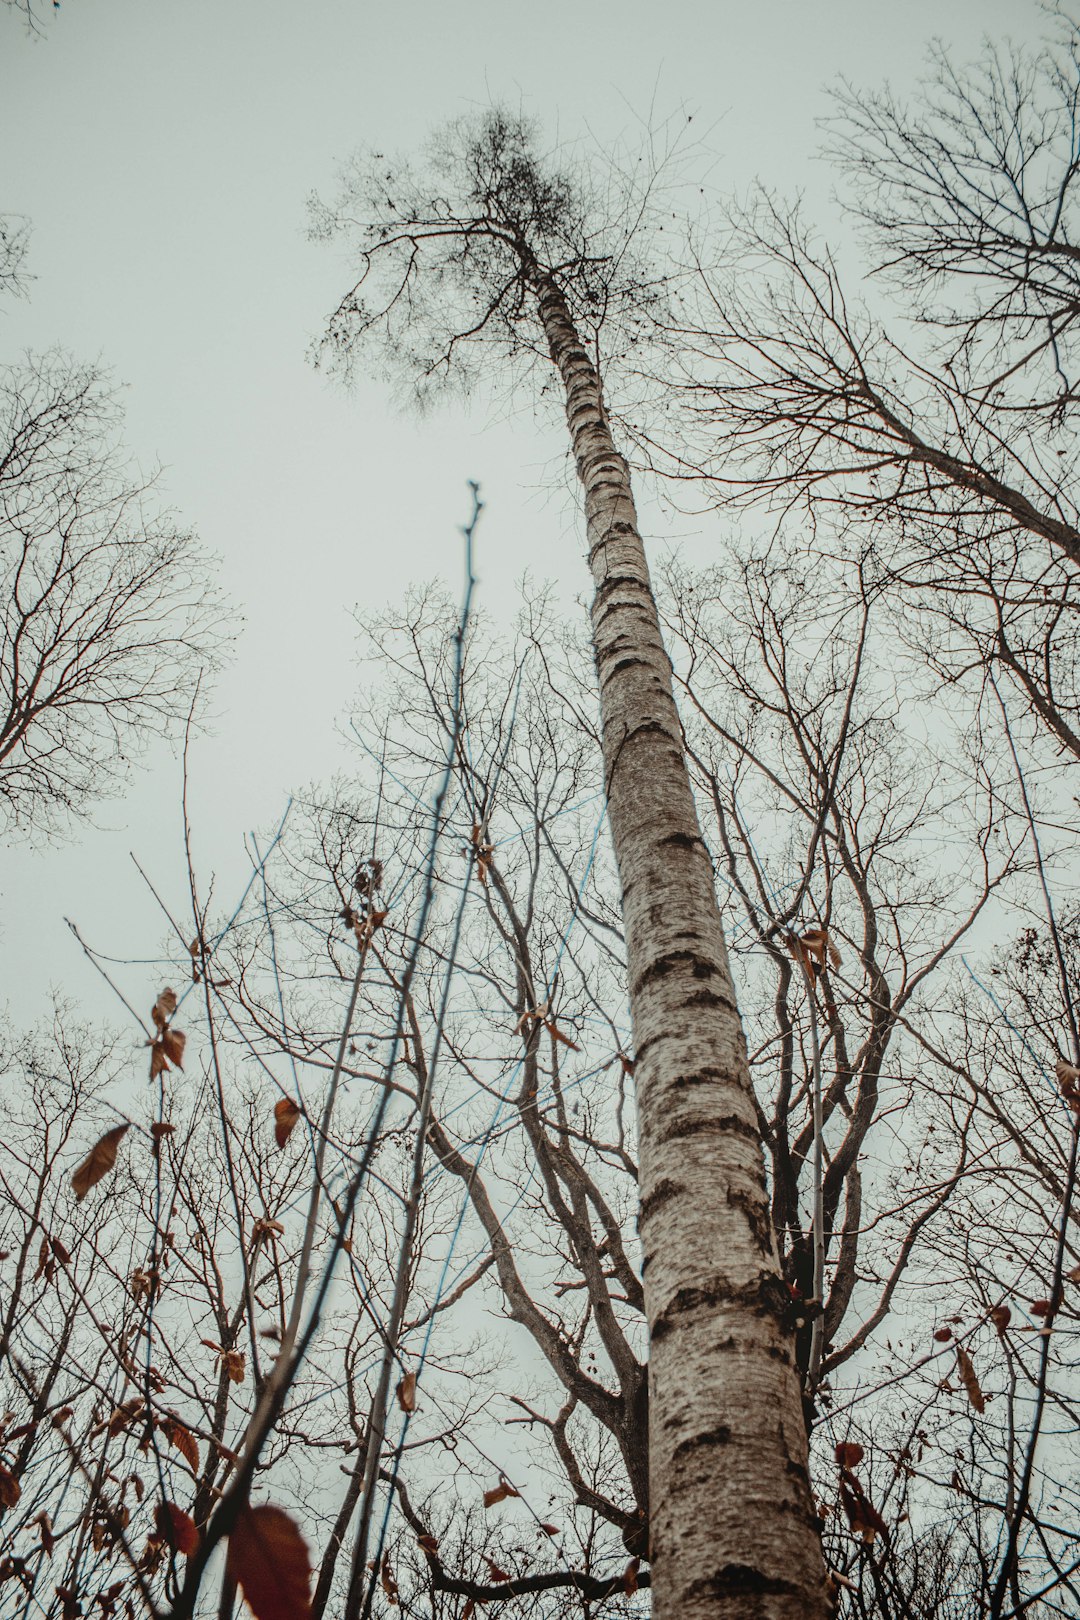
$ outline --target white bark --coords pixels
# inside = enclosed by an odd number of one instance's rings
[[[779,1274],[746,1052],[714,890],[712,866],[698,827],[675,702],[626,463],[615,449],[602,404],[599,381],[556,283],[537,275],[535,289],[550,352],[565,385],[567,418],[585,499],[590,564],[595,584],[592,621],[600,694],[609,821],[622,887],[640,1138],[640,1224],[650,1345],[650,1481],[653,1600],[657,1620],[815,1618],[828,1614],[818,1523],[807,1477],[807,1443],[786,1290]]]

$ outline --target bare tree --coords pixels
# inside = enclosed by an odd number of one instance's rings
[[[331,320],[329,350],[344,357],[376,344],[423,386],[471,365],[486,344],[513,362],[546,354],[558,373],[587,522],[607,807],[622,893],[640,1139],[640,1218],[650,1345],[650,1538],[659,1613],[740,1612],[751,1598],[764,1614],[823,1614],[826,1602],[786,1293],[778,1265],[750,1078],[707,852],[701,837],[627,465],[613,443],[596,363],[603,327],[634,308],[648,288],[629,269],[626,230],[612,230],[585,189],[539,156],[523,121],[494,112],[440,135],[422,176],[375,158],[347,172],[340,202],[320,215],[325,235],[344,234],[361,266],[360,278]],[[765,1531],[760,1507],[786,1482]],[[539,1025],[547,1014],[539,1000],[529,1012]]]
[[[155,1515],[168,1502],[208,1538],[229,1501],[250,1427],[288,1331],[312,1178],[321,1192],[311,1269],[342,1268],[262,1443],[252,1496],[285,1507],[313,1551],[314,1615],[401,1609],[456,1620],[469,1601],[547,1616],[640,1610],[648,1583],[644,1300],[633,1224],[638,1175],[624,953],[587,645],[532,595],[512,644],[477,622],[457,664],[454,609],[439,593],[422,593],[367,626],[374,680],[353,723],[364,745],[353,780],[297,809],[236,914],[174,930],[170,977],[196,981],[166,1025],[187,1027],[190,1083],[162,1074],[151,1122],[139,1106],[116,1170],[75,1207],[61,1181],[83,1148],[43,1153],[9,1126],[7,1247],[22,1256],[15,1324],[14,1414],[56,1362],[51,1411],[75,1405],[66,1455],[86,1490],[64,1515],[49,1505],[61,1482],[48,1449],[2,1453],[27,1505],[6,1524],[5,1557],[24,1561],[40,1597],[52,1570],[36,1518],[65,1527],[58,1584],[87,1598],[120,1587],[139,1611],[203,1612],[184,1586],[206,1540],[172,1560]],[[838,592],[831,619],[822,575],[734,560],[716,577],[665,572],[661,594],[687,713],[687,736],[733,937],[795,1347],[818,1443],[815,1479],[832,1564],[854,1613],[960,1615],[989,1601],[1011,1523],[1020,1600],[1071,1577],[1060,1511],[1076,1484],[1051,1442],[1031,1474],[1028,1510],[1016,1512],[1043,1338],[1025,1334],[1021,1303],[1059,1298],[1044,1383],[1049,1413],[1069,1421],[1070,1246],[1059,1266],[1048,1211],[1059,1205],[1068,1161],[1026,1049],[1060,1042],[1044,930],[1000,958],[1004,1021],[979,987],[952,1002],[943,975],[968,926],[1021,871],[1016,841],[984,827],[979,752],[942,746],[931,784],[917,778],[884,662],[889,620]],[[414,956],[428,874],[430,795],[456,735],[434,875],[437,898]],[[38,1086],[43,1114],[87,1143],[105,1123],[88,1094],[68,1108]],[[374,1101],[392,1093],[363,1200],[348,1202]],[[940,874],[926,852],[970,826],[975,852]],[[824,1218],[823,1314],[809,1292],[817,1208]],[[389,1347],[400,1394],[377,1429],[379,1368]],[[107,1531],[116,1505],[106,1469],[127,1480],[125,1539]],[[340,1016],[363,957],[359,996],[343,1057]],[[424,1097],[428,1154],[419,1188],[411,1168]],[[809,956],[816,922],[844,959]],[[926,1531],[927,1520],[953,1526],[952,1552]],[[823,1323],[821,1378],[811,1366],[814,1323]],[[823,1163],[812,1153],[818,1073]],[[378,1461],[374,1502],[364,1485],[370,1455]],[[339,1064],[337,1103],[327,1117],[328,1081]],[[121,1334],[102,1343],[96,1323],[117,1320]]]
[[[24,293],[27,279],[26,262],[29,239],[29,222],[20,215],[0,215],[0,295],[17,296]]]
[[[46,834],[91,811],[96,798],[118,790],[147,738],[167,733],[189,717],[201,673],[212,668],[227,620],[194,539],[150,504],[151,481],[134,474],[115,443],[119,414],[114,392],[104,375],[55,354],[6,370],[0,382],[0,803],[7,826]]]
[[[838,528],[872,548],[907,608],[905,631],[947,680],[990,667],[1018,692],[1056,748],[1080,758],[1074,591],[1080,548],[1074,437],[1078,234],[1075,130],[1080,84],[1077,28],[1061,15],[1058,41],[1039,50],[991,48],[966,72],[938,51],[930,78],[915,101],[843,86],[829,126],[828,152],[850,183],[845,199],[868,263],[873,307],[853,296],[839,256],[821,242],[801,216],[763,188],[734,218],[720,248],[702,246],[696,257],[700,301],[688,292],[671,327],[671,366],[662,379],[666,399],[686,406],[640,430],[639,444],[676,479],[706,480],[721,501],[765,506],[783,515],[793,542],[800,517],[830,537]]]
[[[23,19],[26,32],[36,39],[43,36],[48,23],[54,14],[60,10],[60,0],[3,0],[3,4]]]

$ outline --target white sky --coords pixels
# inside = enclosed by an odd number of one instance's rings
[[[562,442],[523,413],[507,424],[454,408],[422,423],[395,415],[380,384],[344,396],[311,370],[305,352],[350,279],[339,257],[305,241],[305,196],[332,187],[336,162],[360,144],[407,151],[443,118],[495,98],[517,102],[568,137],[588,129],[604,146],[684,106],[712,139],[718,186],[740,187],[757,174],[779,188],[827,196],[828,176],[810,161],[830,79],[911,84],[936,32],[962,56],[976,53],[982,35],[1037,38],[1042,18],[1033,0],[624,0],[620,5],[423,0],[391,6],[340,0],[65,0],[39,42],[27,38],[16,13],[0,5],[0,210],[31,216],[31,299],[0,312],[0,359],[61,343],[82,360],[102,359],[127,386],[128,443],[144,465],[165,465],[164,494],[222,561],[222,582],[247,622],[231,669],[217,689],[217,732],[194,750],[192,809],[202,883],[215,871],[220,900],[238,896],[247,872],[243,833],[276,822],[291,788],[328,775],[343,762],[334,726],[357,686],[351,608],[398,597],[408,582],[440,572],[457,586],[467,478],[480,480],[488,507],[479,541],[480,602],[494,613],[513,611],[513,582],[527,568],[575,593],[588,587],[577,524],[562,490],[546,491]],[[133,849],[171,903],[184,910],[178,762],[162,751],[125,799],[99,808],[97,828],[40,853],[0,844],[0,995],[21,1023],[39,1012],[53,986],[92,1007],[109,1006],[61,920],[72,914],[94,944],[123,956],[152,955],[164,932],[127,855]],[[686,542],[707,555],[709,534]]]

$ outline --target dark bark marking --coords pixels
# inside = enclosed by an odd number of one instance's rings
[[[729,1115],[721,1119],[714,1117],[669,1120],[658,1133],[657,1139],[658,1145],[666,1145],[684,1138],[688,1139],[704,1135],[715,1136],[734,1135],[756,1145],[759,1141],[756,1126],[736,1115]],[[680,1077],[674,1084],[694,1084],[693,1078]]]
[[[632,988],[632,994],[636,995],[649,984],[662,979],[675,972],[688,969],[694,979],[700,980],[719,976],[720,970],[715,962],[691,950],[678,950],[665,953],[650,964],[641,974]]]
[[[700,835],[679,831],[668,834],[659,840],[660,845],[674,847],[689,850],[696,848],[705,849],[704,841]]]
[[[645,1054],[650,1051],[655,1044],[666,1039],[666,1034],[662,1032],[645,1039],[640,1044],[634,1043],[635,1068],[640,1069]]]
[[[737,1008],[733,999],[729,996],[722,995],[710,990],[703,989],[695,992],[683,1001],[682,1006],[686,1008],[699,1007],[722,1007],[733,1013],[737,1013]]]
[[[687,1590],[686,1597],[707,1596],[722,1598],[774,1595],[798,1596],[801,1590],[796,1584],[778,1577],[773,1577],[752,1566],[730,1563],[717,1570],[715,1574],[695,1581]]]
[[[665,1179],[659,1181],[650,1193],[641,1199],[638,1212],[638,1220],[639,1228],[643,1221],[647,1220],[674,1197],[678,1196],[681,1190],[678,1186],[669,1180]]]
[[[727,1189],[726,1200],[729,1207],[739,1210],[746,1220],[755,1243],[762,1254],[768,1256],[770,1252],[770,1227],[769,1212],[767,1200],[730,1187]]]
[[[639,667],[647,668],[651,667],[650,661],[639,656],[627,656],[618,658],[618,660],[612,667],[601,673],[601,680],[605,685],[611,680],[628,669]]]
[[[644,580],[634,574],[612,574],[605,578],[595,589],[593,606],[595,610],[603,606],[615,591],[621,589],[638,591],[651,596]]]
[[[702,1448],[727,1445],[731,1440],[732,1432],[729,1426],[722,1424],[681,1441],[675,1448],[672,1454],[673,1461],[680,1461]]]
[[[781,1324],[791,1297],[781,1279],[772,1273],[760,1273],[754,1282],[739,1289],[718,1280],[710,1286],[684,1288],[679,1290],[660,1313],[652,1327],[651,1338],[654,1344],[673,1330],[679,1318],[693,1313],[717,1311],[722,1305],[760,1317],[771,1316]]]

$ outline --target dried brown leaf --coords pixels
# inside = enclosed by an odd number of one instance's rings
[[[499,1484],[495,1487],[484,1492],[483,1505],[487,1509],[509,1498],[519,1497],[520,1493],[504,1477],[500,1476]]]
[[[301,1117],[301,1110],[291,1098],[282,1098],[274,1105],[275,1129],[275,1137],[278,1147],[283,1149],[291,1133]]]
[[[847,1441],[836,1444],[835,1455],[838,1466],[842,1469],[852,1470],[862,1461],[865,1454],[862,1446],[856,1442]]]
[[[169,1020],[176,1010],[178,1004],[175,992],[170,988],[165,988],[159,995],[151,1011],[151,1015],[155,1026],[159,1031],[164,1030]]]
[[[186,1045],[186,1036],[184,1032],[170,1028],[162,1034],[160,1042],[165,1056],[174,1067],[181,1069],[184,1050]]]
[[[166,1027],[151,1045],[150,1077],[152,1081],[170,1070],[170,1066],[181,1069],[186,1040],[186,1035],[181,1031]]]
[[[227,1566],[257,1620],[310,1620],[310,1561],[308,1547],[296,1524],[283,1510],[268,1504],[241,1508],[229,1540]]]
[[[957,1345],[956,1350],[960,1376],[969,1401],[974,1410],[980,1414],[985,1411],[985,1400],[970,1356],[963,1346]]]
[[[106,1428],[109,1436],[114,1437],[123,1431],[128,1425],[142,1414],[145,1404],[142,1398],[134,1397],[116,1407],[106,1422],[93,1432],[98,1433],[102,1427]]]
[[[13,1473],[4,1466],[0,1464],[0,1504],[7,1508],[15,1507],[21,1496],[21,1488]]]
[[[284,1227],[282,1223],[262,1216],[254,1222],[252,1229],[252,1241],[257,1244],[265,1238],[271,1236],[284,1234]]]
[[[544,1024],[555,1042],[565,1044],[571,1051],[580,1052],[581,1047],[560,1030],[553,1019],[547,1019]]]
[[[841,1502],[852,1531],[861,1535],[867,1544],[872,1544],[879,1533],[888,1536],[887,1525],[870,1501],[858,1480],[848,1471],[841,1476],[840,1489]]]
[[[198,1551],[200,1541],[199,1532],[192,1518],[174,1504],[166,1500],[158,1504],[155,1510],[155,1521],[158,1538],[188,1558]]]
[[[390,1605],[397,1606],[399,1597],[399,1588],[393,1573],[388,1550],[383,1556],[380,1569],[380,1583]]]
[[[400,1409],[406,1413],[413,1413],[416,1409],[416,1390],[417,1376],[415,1371],[408,1371],[396,1386],[396,1395]]]
[[[71,1184],[77,1201],[81,1202],[87,1194],[115,1165],[119,1145],[130,1126],[125,1123],[114,1128],[101,1137],[72,1175]]]
[[[194,1435],[178,1418],[170,1416],[161,1422],[160,1427],[169,1443],[183,1456],[195,1474],[199,1469],[200,1457],[199,1448]]]

